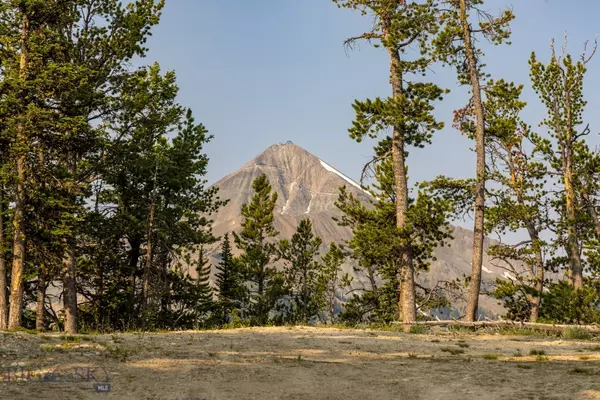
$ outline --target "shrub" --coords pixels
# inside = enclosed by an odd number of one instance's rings
[[[410,328],[410,333],[415,334],[425,334],[427,331],[426,327],[421,325],[412,325]]]
[[[577,327],[572,327],[574,328],[569,328],[565,329],[562,333],[562,337],[566,339],[570,339],[587,340],[591,339],[593,335],[589,332],[581,328]]]

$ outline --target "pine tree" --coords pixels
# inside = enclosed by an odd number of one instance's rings
[[[291,297],[293,308],[287,318],[293,322],[307,323],[312,318],[316,316],[323,301],[324,290],[319,279],[320,265],[316,259],[322,242],[321,238],[315,236],[312,230],[312,223],[307,219],[302,219],[299,224],[296,231],[290,241],[284,239],[280,244],[281,258],[288,262],[284,272],[286,289]]]
[[[396,228],[395,183],[392,159],[378,161],[375,167],[375,182],[371,191],[375,199],[371,208],[364,204],[354,196],[342,189],[336,205],[343,214],[337,223],[352,228],[353,237],[347,242],[350,252],[350,256],[357,261],[359,271],[367,277],[368,284],[353,288],[354,295],[347,304],[341,318],[356,322],[369,322],[390,323],[397,314],[398,300],[398,270],[403,244],[409,243],[416,273],[425,273],[434,257],[433,250],[450,238],[449,216],[453,209],[451,201],[445,198],[438,198],[426,188],[420,189],[416,199],[411,198],[407,216],[407,224],[401,232]],[[430,288],[419,287],[415,294],[416,309],[422,312],[447,304],[447,300],[436,289],[451,286],[453,282],[438,282]],[[377,149],[379,155],[386,149],[385,145]]]
[[[332,242],[330,243],[328,252],[323,257],[322,264],[320,269],[318,278],[323,290],[323,303],[321,307],[323,311],[330,323],[335,322],[336,318],[335,312],[336,298],[341,297],[338,290],[343,286],[342,282],[349,279],[347,273],[344,277],[340,277],[341,267],[345,260],[342,247]]]
[[[535,160],[539,158],[540,148],[531,144],[538,136],[520,119],[519,114],[527,104],[519,99],[523,88],[502,80],[495,82],[490,80],[484,105],[486,126],[488,161],[488,179],[499,184],[494,188],[489,188],[491,202],[486,211],[486,232],[494,231],[500,234],[521,229],[527,232],[529,239],[514,245],[503,244],[489,245],[488,254],[501,262],[501,266],[510,270],[516,281],[507,281],[498,279],[494,295],[500,299],[506,299],[505,304],[511,319],[529,320],[534,323],[539,316],[544,280],[545,260],[547,256],[548,247],[541,237],[541,233],[552,226],[547,214],[550,207],[544,183],[548,174],[547,166],[543,163]],[[473,120],[464,120],[462,124],[470,124],[471,127],[463,126],[463,130],[474,130]],[[522,301],[515,301],[514,296],[519,296]],[[517,266],[524,265],[525,269]]]
[[[356,113],[356,118],[350,131],[350,136],[360,142],[366,137],[373,137],[389,128],[392,132],[391,138],[382,142],[387,146],[384,153],[378,155],[376,159],[391,158],[394,173],[395,191],[395,215],[396,227],[400,232],[408,228],[409,191],[406,160],[409,146],[420,148],[429,143],[433,133],[443,127],[443,123],[436,121],[432,114],[434,101],[440,99],[444,91],[434,84],[410,79],[413,75],[424,74],[433,61],[430,52],[430,38],[437,32],[436,7],[433,1],[418,3],[390,0],[333,0],[341,7],[360,10],[362,14],[372,13],[375,17],[374,27],[371,31],[347,40],[346,44],[351,45],[358,40],[376,41],[375,47],[383,46],[388,53],[390,66],[390,80],[392,88],[392,98],[356,101],[353,106]],[[399,312],[408,330],[410,323],[416,320],[415,285],[414,281],[415,269],[410,243],[397,243],[400,247],[399,260],[397,264]],[[414,47],[418,47],[417,51],[410,51]]]
[[[198,296],[198,308],[201,314],[213,309],[213,299],[214,295],[213,290],[210,284],[211,266],[208,259],[205,258],[203,245],[201,246],[198,253],[198,259],[196,269],[197,276],[196,280]]]
[[[15,229],[13,249],[12,326],[20,325],[24,274],[42,277],[42,271],[25,271],[28,265],[39,265],[39,261],[25,254],[31,248],[31,256],[46,252],[30,246],[50,246],[64,262],[62,270],[64,308],[66,317],[65,328],[70,334],[77,331],[76,261],[78,257],[79,228],[85,213],[84,204],[90,182],[97,178],[100,155],[106,132],[102,130],[107,115],[116,111],[110,106],[121,76],[125,73],[132,58],[145,52],[142,45],[149,33],[149,27],[156,23],[163,1],[139,0],[126,5],[109,0],[29,0],[3,2],[0,8],[4,23],[0,35],[3,69],[2,93],[11,94],[2,98],[9,107],[3,107],[3,134],[10,139],[10,155],[17,163],[3,166],[19,175],[13,192],[15,208],[11,210]],[[42,229],[44,241],[29,235],[38,235],[38,228]],[[53,280],[59,276],[49,276]]]
[[[242,223],[242,231],[238,234],[234,232],[234,239],[237,246],[242,252],[239,258],[242,270],[249,287],[250,294],[249,299],[250,303],[248,312],[253,322],[263,325],[267,323],[269,317],[269,313],[273,308],[282,291],[282,278],[280,274],[272,263],[277,259],[278,251],[273,239],[277,237],[279,233],[274,227],[274,217],[273,212],[277,197],[277,193],[271,193],[271,187],[264,173],[253,181],[253,188],[255,193],[250,202],[243,205],[241,212],[244,219]]]
[[[58,82],[51,72],[65,66],[57,55],[65,49],[60,29],[73,21],[70,11],[71,2],[31,0],[26,2],[18,1],[3,2],[0,6],[0,13],[4,22],[0,34],[0,57],[2,61],[2,82],[0,97],[2,101],[2,135],[8,146],[5,160],[13,160],[2,171],[15,176],[11,202],[15,205],[12,210],[12,224],[13,232],[10,310],[8,326],[12,328],[21,326],[26,276],[31,274],[27,271],[26,248],[28,241],[28,216],[32,211],[27,199],[37,196],[37,173],[31,173],[43,164],[39,158],[53,133],[53,128],[68,121],[51,107],[59,95],[61,86],[72,83],[69,76],[62,76]]]
[[[222,322],[225,322],[228,316],[234,308],[239,308],[243,300],[244,293],[241,284],[241,278],[233,256],[228,232],[223,239],[219,256],[220,261],[216,268],[218,272],[216,274],[216,280],[218,304],[221,313]]]
[[[481,70],[483,53],[475,45],[477,33],[495,44],[500,44],[510,36],[509,23],[514,17],[513,13],[509,10],[504,11],[500,17],[495,17],[482,11],[480,7],[485,0],[444,0],[445,11],[441,15],[441,20],[445,25],[440,35],[436,38],[437,56],[443,60],[456,66],[459,80],[462,84],[470,86],[472,96],[469,109],[475,118],[475,131],[472,136],[475,140],[476,145],[475,150],[477,154],[474,211],[474,235],[472,259],[472,272],[470,280],[465,319],[469,321],[475,321],[477,317],[483,258],[484,228],[485,198],[485,169],[486,165],[485,156],[485,113],[483,105],[482,84],[486,76]],[[477,13],[479,17],[479,26],[475,29],[469,19],[471,11]],[[460,109],[457,114],[465,111]]]
[[[548,128],[552,139],[554,139],[556,148],[548,141],[540,141],[540,145],[549,163],[555,172],[561,175],[564,188],[564,198],[560,200],[564,205],[563,219],[560,225],[561,232],[566,236],[566,243],[565,250],[568,256],[570,282],[575,289],[581,289],[584,283],[583,274],[583,262],[581,258],[581,250],[578,238],[578,224],[577,211],[580,207],[577,191],[577,183],[578,169],[582,167],[577,162],[583,154],[588,153],[587,147],[581,138],[589,133],[589,125],[578,132],[577,128],[583,123],[582,115],[586,102],[583,97],[583,79],[587,69],[586,65],[592,59],[584,54],[579,62],[574,62],[570,54],[557,56],[553,48],[551,59],[547,66],[538,60],[534,52],[530,57],[531,75],[534,89],[546,107],[548,114],[541,124]]]

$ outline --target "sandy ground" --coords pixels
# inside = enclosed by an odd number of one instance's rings
[[[177,399],[200,400],[235,399],[484,399],[600,399],[600,341],[577,341],[543,337],[456,333],[440,331],[433,334],[419,335],[382,331],[303,327],[281,327],[149,334],[85,335],[72,339],[50,334],[34,335],[23,333],[0,334],[0,399]],[[110,393],[96,393],[93,383],[110,383]],[[530,355],[532,351],[543,354]]]

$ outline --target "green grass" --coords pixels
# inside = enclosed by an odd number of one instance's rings
[[[581,328],[577,327],[572,327],[574,328],[568,328],[563,331],[561,336],[566,339],[584,340],[588,340],[592,338],[593,336],[591,333]]]
[[[48,353],[56,351],[55,350],[55,346],[51,344],[44,343],[40,345],[40,349],[44,352]]]
[[[123,362],[125,362],[130,356],[134,354],[134,352],[130,350],[124,349],[126,348],[116,347],[106,346],[106,349],[113,358],[118,359]]]
[[[62,335],[61,337],[60,335],[60,339],[65,341],[66,342],[78,343],[81,341],[81,337],[79,336],[66,335]]]
[[[425,326],[419,325],[412,325],[409,332],[412,334],[423,334],[427,333],[427,329]]]
[[[504,327],[502,328],[498,328],[497,331],[500,335],[515,336],[548,336],[550,332],[525,328],[513,327]]]
[[[451,332],[462,334],[468,334],[472,333],[476,331],[476,329],[475,327],[455,326],[451,326],[447,329]]]
[[[453,355],[459,355],[465,353],[465,350],[461,349],[446,347],[442,348],[441,349],[442,352],[447,352]]]
[[[529,354],[532,355],[542,356],[546,354],[547,353],[543,350],[537,349],[531,349]]]
[[[583,348],[587,351],[598,352],[600,352],[600,346],[594,346],[593,347],[589,347]]]
[[[488,360],[496,360],[500,357],[499,356],[498,354],[484,354],[482,357],[483,359]]]

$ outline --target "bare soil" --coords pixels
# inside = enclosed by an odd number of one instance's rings
[[[432,334],[418,335],[385,331],[303,327],[275,327],[212,331],[103,335],[82,335],[74,338],[52,334],[0,333],[0,399],[186,399],[191,400],[244,399],[345,399],[600,399],[600,341],[576,341],[548,337],[458,333],[439,330]],[[93,383],[110,383],[110,393],[96,393]]]

